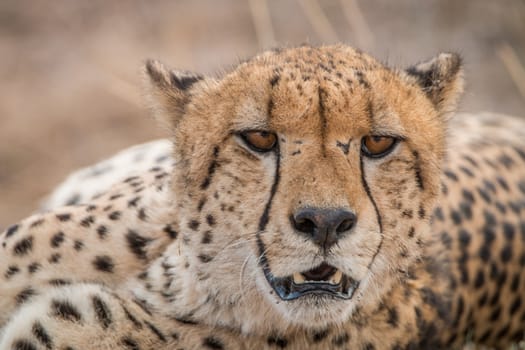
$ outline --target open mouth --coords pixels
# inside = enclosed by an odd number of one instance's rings
[[[326,263],[323,263],[317,267],[307,271],[294,273],[290,276],[280,278],[273,276],[266,265],[263,269],[266,278],[272,287],[282,300],[293,300],[309,294],[325,295],[332,296],[344,299],[351,299],[355,291],[359,287],[359,282],[342,273],[342,271]]]

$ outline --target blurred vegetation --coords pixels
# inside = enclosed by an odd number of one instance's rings
[[[487,110],[524,115],[525,101],[525,3],[521,0],[426,0],[369,1],[359,0],[249,0],[245,1],[225,0],[131,1],[1,0],[0,8],[0,228],[25,216],[37,207],[39,199],[71,170],[89,164],[126,146],[165,135],[150,118],[143,102],[140,71],[141,62],[147,57],[158,58],[174,67],[210,74],[268,47],[308,42],[312,44],[342,42],[362,48],[392,65],[406,66],[441,51],[455,51],[463,54],[466,63],[468,88],[461,110]]]

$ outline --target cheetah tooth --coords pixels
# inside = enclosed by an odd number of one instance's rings
[[[300,284],[305,283],[305,279],[303,275],[300,273],[296,272],[294,273],[293,274],[293,282],[296,284]]]
[[[329,282],[332,284],[338,284],[341,282],[343,275],[342,271],[338,269],[330,278]]]

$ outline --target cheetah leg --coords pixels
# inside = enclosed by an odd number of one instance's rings
[[[96,284],[77,284],[50,289],[23,305],[0,333],[0,350],[92,349],[142,349],[173,349],[177,348],[194,349],[208,348],[221,349],[227,345],[229,349],[242,349],[241,338],[231,333],[195,324],[186,324],[156,315],[140,304],[123,298],[104,287]]]

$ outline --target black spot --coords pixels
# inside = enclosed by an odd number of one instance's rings
[[[494,322],[494,321],[498,320],[501,314],[501,306],[497,306],[492,312],[489,317],[490,321]]]
[[[175,320],[183,324],[192,325],[196,325],[199,324],[195,321],[187,317],[176,317]]]
[[[95,217],[90,215],[84,218],[80,221],[80,225],[86,228],[89,228],[95,221]]]
[[[12,266],[9,266],[4,274],[5,278],[9,279],[10,278],[14,275],[20,272],[20,271],[19,267],[15,265],[10,265]]]
[[[94,266],[98,271],[112,273],[115,265],[111,257],[106,255],[101,255],[103,256],[96,256],[92,262]]]
[[[213,152],[213,158],[208,168],[208,173],[201,185],[201,189],[207,189],[211,183],[211,180],[218,166],[217,158],[219,153],[219,148],[215,145]]]
[[[467,202],[474,203],[475,201],[474,195],[473,194],[470,190],[464,189],[463,188],[462,193],[463,197]]]
[[[480,344],[484,344],[490,337],[492,335],[492,331],[493,330],[489,329],[488,330],[484,332],[482,336],[479,338],[479,342]]]
[[[313,333],[312,338],[313,342],[316,343],[320,342],[325,339],[328,335],[329,334],[329,330],[328,329],[324,329]]]
[[[178,234],[178,232],[174,229],[173,229],[171,225],[166,225],[163,229],[164,232],[168,234],[168,236],[172,239],[176,239]]]
[[[346,156],[347,154],[348,156],[350,145],[350,141],[351,141],[350,139],[348,143],[339,142],[341,141],[336,141],[336,146],[340,148]]]
[[[411,209],[406,209],[402,211],[402,216],[410,219],[413,218],[413,210]]]
[[[151,239],[142,236],[132,230],[129,230],[125,237],[129,248],[139,259],[146,259],[146,252],[145,248],[151,240]]]
[[[43,224],[44,223],[44,219],[42,218],[40,218],[35,220],[30,224],[30,228],[34,228],[39,226]]]
[[[520,278],[520,274],[518,273],[516,273],[513,278],[511,284],[511,291],[516,293],[519,287]]]
[[[424,219],[426,214],[425,209],[422,207],[424,206],[420,206],[418,210],[418,215],[419,219]]]
[[[464,218],[468,220],[472,219],[472,212],[470,203],[465,202],[461,202],[460,205],[460,211],[463,215]]]
[[[397,327],[398,325],[399,317],[397,309],[394,307],[390,308],[388,308],[388,315],[387,322],[393,327]]]
[[[7,238],[15,234],[18,230],[20,225],[16,224],[9,227],[6,232],[6,236],[5,237]]]
[[[216,223],[215,218],[210,214],[208,214],[206,218],[208,225],[213,227]]]
[[[52,300],[51,307],[53,316],[60,318],[67,321],[76,322],[80,321],[82,317],[80,313],[77,308],[68,301]]]
[[[213,260],[213,257],[210,256],[205,254],[201,254],[198,256],[201,262],[206,263],[211,262],[209,261]]]
[[[121,343],[126,349],[135,350],[140,350],[140,348],[137,342],[132,338],[128,336],[121,338]]]
[[[496,179],[496,180],[502,189],[503,188],[506,192],[510,191],[509,185],[508,184],[506,180],[502,177],[498,176]]]
[[[511,305],[509,309],[509,313],[511,317],[512,316],[520,309],[522,303],[520,295],[516,296]]]
[[[144,322],[148,327],[158,338],[160,340],[164,342],[166,342],[167,341],[164,335],[156,326],[151,323],[147,321],[144,321]]]
[[[280,76],[276,74],[276,75],[273,76],[270,81],[270,85],[273,87],[279,82],[280,78]]]
[[[53,286],[59,286],[70,285],[72,282],[70,280],[62,279],[52,279],[48,281],[49,284]]]
[[[513,159],[504,153],[498,157],[498,161],[508,169],[510,169],[514,163]]]
[[[521,192],[525,194],[525,181],[520,181],[518,184],[518,186]]]
[[[101,225],[97,227],[97,233],[100,239],[104,239],[106,236],[108,232],[108,228],[104,225]]]
[[[492,226],[496,225],[496,217],[490,212],[486,210],[484,210],[483,215],[484,215],[485,223],[486,226]]]
[[[507,222],[504,222],[503,225],[503,232],[505,237],[507,241],[512,242],[512,241],[514,238],[515,234],[515,230],[513,225]]]
[[[92,299],[92,303],[95,314],[97,321],[101,324],[102,328],[106,329],[111,325],[112,321],[112,315],[110,310],[108,306],[102,299],[97,296],[93,296]]]
[[[439,220],[439,221],[443,221],[444,219],[443,211],[441,207],[436,207],[434,210],[433,214],[435,218]]]
[[[200,222],[196,220],[192,220],[188,223],[188,227],[193,230],[195,231],[198,230],[199,226],[200,226]]]
[[[206,198],[201,198],[199,201],[197,208],[197,209],[199,212],[202,211],[203,208],[206,202]]]
[[[445,170],[444,173],[446,177],[452,180],[457,182],[458,180],[458,179],[457,175],[453,172],[449,170]]]
[[[134,315],[130,313],[128,309],[123,306],[122,306],[124,313],[127,319],[134,324],[134,326],[138,329],[142,329],[143,325],[142,324]]]
[[[355,72],[356,76],[360,85],[361,85],[366,89],[370,89],[370,84],[364,76],[363,72],[358,70],[356,71]]]
[[[414,169],[415,173],[416,181],[418,187],[422,192],[424,189],[424,184],[423,180],[421,167],[421,163],[418,151],[413,151],[413,155],[415,159]]]
[[[211,231],[208,230],[203,233],[203,236],[201,240],[201,243],[206,244],[208,244],[212,242],[212,236]]]
[[[51,255],[48,260],[51,264],[55,264],[59,262],[61,258],[61,254],[57,253],[55,253]]]
[[[25,302],[31,298],[32,296],[36,295],[36,291],[32,288],[30,287],[28,287],[24,289],[19,293],[17,295],[15,298],[16,303],[19,305]]]
[[[57,214],[56,216],[59,221],[64,222],[69,221],[71,218],[71,214],[67,213],[63,213],[65,214]]]
[[[501,251],[500,256],[502,263],[507,263],[511,260],[512,256],[512,246],[508,245],[505,245]]]
[[[508,334],[510,330],[510,326],[511,325],[507,324],[495,335],[495,338],[499,340],[504,339],[507,334]]]
[[[13,249],[13,253],[14,255],[21,256],[25,255],[31,251],[33,246],[33,236],[29,236],[29,237],[24,238],[17,242],[14,247]]]
[[[51,338],[40,322],[36,321],[37,322],[33,323],[32,329],[32,333],[39,342],[47,348],[45,349],[52,349],[53,347],[53,343]]]
[[[495,204],[496,207],[500,213],[505,214],[507,211],[507,209],[505,205],[501,202],[500,201],[496,201]]]
[[[74,249],[77,251],[81,251],[83,249],[84,245],[84,243],[80,240],[75,240],[74,243]]]
[[[127,205],[129,206],[127,207],[136,207],[138,202],[141,198],[140,196],[137,196],[128,201]]]
[[[21,340],[16,340],[13,344],[11,350],[38,350],[36,346],[28,340],[20,339]]]
[[[480,308],[486,305],[488,298],[488,292],[486,291],[484,291],[480,298],[478,300],[478,307],[480,307]]]
[[[458,238],[460,243],[460,245],[463,249],[467,247],[470,243],[471,240],[471,236],[469,232],[463,229],[460,229],[458,234]]]
[[[132,301],[144,311],[144,312],[150,316],[152,316],[152,313],[146,301],[141,299],[135,298]]]
[[[375,350],[375,346],[371,343],[366,343],[364,346],[364,350]]]
[[[52,236],[50,243],[52,248],[58,248],[64,241],[65,235],[63,232],[59,232]]]
[[[484,201],[489,204],[492,202],[491,196],[483,189],[479,187],[478,186],[477,190],[479,194]]]
[[[337,346],[340,347],[347,343],[349,343],[348,342],[350,338],[347,332],[344,333],[336,336],[332,339],[332,343]]]
[[[409,239],[410,238],[413,238],[415,234],[415,229],[414,227],[410,227],[408,234]]]
[[[474,177],[474,174],[470,171],[471,170],[465,167],[461,166],[460,167],[459,169],[465,174],[469,177],[472,178]]]
[[[141,208],[138,212],[138,218],[143,221],[146,221],[148,217],[146,213],[146,209],[145,208]]]
[[[203,339],[203,346],[207,347],[207,348],[216,350],[220,350],[224,349],[224,346],[222,342],[218,339],[210,336]]]
[[[108,215],[108,217],[109,219],[114,221],[120,219],[121,215],[121,212],[119,211],[114,211],[112,212]]]
[[[453,210],[452,209],[450,215],[452,220],[455,225],[460,225],[462,221],[461,215],[460,215],[459,211]]]
[[[28,270],[30,274],[34,273],[35,272],[41,268],[41,264],[36,262],[34,262],[29,265],[28,266]]]
[[[483,262],[487,262],[490,260],[491,254],[489,245],[485,244],[481,246],[478,253],[479,257],[481,258]]]
[[[478,289],[483,286],[485,281],[485,277],[484,273],[482,269],[479,269],[477,272],[474,282],[474,287]]]
[[[273,346],[275,346],[281,348],[286,348],[288,344],[288,340],[280,337],[278,336],[269,336],[267,340],[268,345]]]
[[[456,310],[456,314],[453,325],[457,325],[458,324],[464,311],[465,304],[463,298],[460,296],[459,295],[457,302]]]

